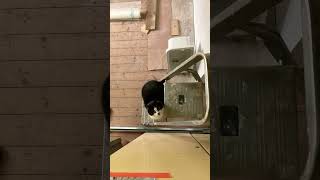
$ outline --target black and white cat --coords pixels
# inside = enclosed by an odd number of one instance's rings
[[[144,103],[144,105],[148,113],[148,114],[152,120],[159,120],[163,118],[164,116],[164,85],[164,81],[158,82],[160,81],[152,80],[144,84],[144,85],[142,89],[142,96]]]

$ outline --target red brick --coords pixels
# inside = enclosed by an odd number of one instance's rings
[[[136,97],[141,98],[141,88],[137,88],[139,89],[124,89],[124,97]]]
[[[110,89],[110,97],[124,97],[124,90],[122,89]]]
[[[125,78],[124,77],[124,73],[123,72],[121,73],[111,72],[110,75],[110,81],[119,80],[124,80]]]
[[[110,32],[141,32],[141,27],[143,23],[142,22],[138,22],[134,21],[136,22],[130,22],[120,23],[122,24],[118,23],[113,23],[115,22],[110,23]]]
[[[147,49],[145,48],[125,48],[121,49],[110,49],[110,57],[117,56],[129,56],[144,55],[144,56],[147,55]]]
[[[147,39],[147,34],[146,34],[142,32],[118,32],[114,33],[110,33],[110,41],[123,41],[134,40],[138,40]]]
[[[150,71],[148,72],[127,72],[129,73],[123,72],[112,72],[110,76],[111,80],[126,80],[141,81],[154,80],[158,80],[162,78],[166,73],[167,72],[161,71],[154,71],[150,72]]]
[[[110,103],[112,108],[121,107],[126,107],[137,108],[141,106],[142,100],[139,98],[113,98],[111,97]]]
[[[159,79],[165,75],[165,71],[147,71],[148,57],[148,35],[142,32],[141,31],[142,21],[129,21],[121,22],[112,22],[110,28],[110,40],[111,38],[110,46],[111,48],[110,53],[111,91],[110,89],[111,102],[111,106],[113,109],[113,113],[111,119],[111,125],[118,126],[124,125],[124,126],[140,124],[142,100],[141,97],[141,89],[146,80],[153,79]]]
[[[111,81],[110,84],[110,88],[113,89],[135,89],[142,88],[142,87],[145,82],[143,81]]]
[[[120,117],[112,116],[111,119],[111,123],[110,121],[111,126],[134,126],[139,125],[141,121],[141,117],[140,116],[138,117]]]
[[[166,71],[149,71],[147,72],[132,72],[124,73],[124,79],[127,80],[157,80],[161,79],[166,73]]]
[[[141,108],[112,108],[112,112],[114,117],[137,117],[141,116]]]
[[[122,65],[116,64],[111,64],[110,66],[110,70],[111,74],[113,72],[142,72],[147,71],[147,68],[145,64],[120,64]]]
[[[110,57],[110,64],[146,64],[147,62],[147,56],[119,56],[115,57]]]
[[[148,47],[148,43],[147,40],[133,40],[129,41],[111,41],[110,43],[110,47],[111,49],[120,48],[142,48],[142,47],[146,48]]]
[[[138,89],[110,89],[110,97],[127,98],[141,98],[141,88],[136,88]]]

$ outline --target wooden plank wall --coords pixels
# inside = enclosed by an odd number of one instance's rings
[[[273,67],[235,67],[221,68],[217,67],[212,69],[212,75],[214,84],[213,89],[215,102],[214,107],[215,126],[220,127],[221,123],[219,115],[219,107],[225,105],[233,105],[238,106],[240,126],[240,135],[236,137],[228,136],[223,136],[217,133],[213,144],[213,153],[218,154],[216,160],[212,162],[212,166],[219,177],[223,176],[262,177],[269,177],[270,180],[281,176],[284,179],[296,179],[301,174],[306,157],[306,142],[305,122],[303,108],[303,91],[300,90],[302,84],[301,77],[302,69],[282,66],[275,66]]]
[[[100,166],[103,131],[103,117],[100,102],[100,98],[102,82],[108,71],[109,62],[107,60],[109,50],[107,46],[109,29],[106,19],[109,7],[106,0],[61,0],[57,1],[47,0],[1,0],[0,5],[0,138],[0,180],[36,180],[41,179],[56,180],[79,180],[83,179],[94,180],[100,178],[101,170]]]

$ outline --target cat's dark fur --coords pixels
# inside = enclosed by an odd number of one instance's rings
[[[164,109],[164,87],[163,82],[160,82],[155,80],[151,80],[144,84],[144,85],[142,89],[142,96],[144,103],[144,105],[150,117],[155,120],[161,119],[163,117]]]

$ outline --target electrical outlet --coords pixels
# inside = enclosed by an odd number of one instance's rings
[[[221,131],[221,135],[224,136],[239,136],[239,122],[238,107],[236,106],[221,106],[219,110],[220,114]]]

